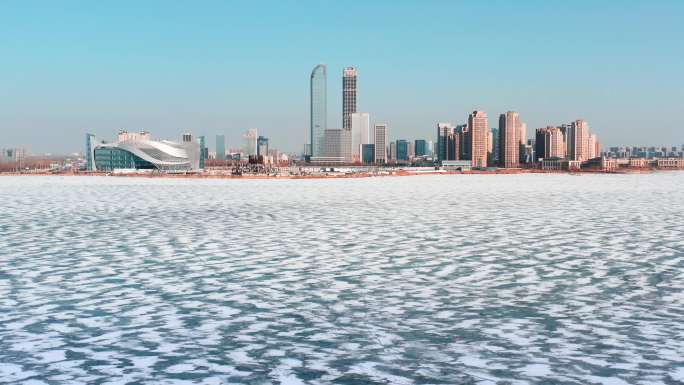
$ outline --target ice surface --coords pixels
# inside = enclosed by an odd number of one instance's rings
[[[678,172],[640,175],[506,175],[434,176],[332,180],[198,180],[98,177],[1,177],[0,186],[0,383],[71,384],[103,383],[218,384],[440,383],[469,384],[666,384],[684,382],[684,235],[684,174]]]

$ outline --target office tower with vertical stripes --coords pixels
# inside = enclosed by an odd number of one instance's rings
[[[342,108],[343,116],[343,121],[342,128],[346,130],[351,130],[352,126],[352,119],[351,115],[357,111],[357,69],[354,67],[346,67],[343,71],[343,104]]]
[[[388,158],[387,155],[387,149],[388,127],[386,124],[376,124],[374,127],[374,145],[375,157],[374,161],[378,164],[382,164],[387,163]]]

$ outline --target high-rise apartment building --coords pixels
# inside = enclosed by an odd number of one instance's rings
[[[310,131],[311,157],[320,157],[325,156],[325,131],[327,128],[327,68],[325,64],[320,64],[313,68],[310,78]]]
[[[483,111],[474,111],[469,115],[468,124],[468,129],[470,133],[472,142],[471,159],[471,166],[474,168],[487,168],[487,134],[489,130],[488,125],[487,113]]]
[[[571,160],[580,161],[588,160],[588,144],[589,130],[588,123],[583,120],[577,120],[569,125],[565,126],[565,139],[567,147],[567,158]]]
[[[564,141],[564,137],[560,129],[556,127],[550,126],[545,129],[544,142],[544,151],[545,157],[550,158],[565,158],[566,154],[565,152],[566,146]]]
[[[352,129],[352,119],[351,115],[357,111],[357,69],[354,67],[346,67],[343,71],[343,104],[342,108],[343,116],[343,129],[350,130]]]
[[[518,118],[517,133],[517,137],[520,145],[526,145],[527,141],[527,124]]]
[[[361,162],[361,151],[362,145],[372,143],[370,128],[370,121],[368,113],[351,113],[351,142],[352,162]]]
[[[493,150],[494,143],[492,134],[491,130],[488,130],[487,133],[487,149],[488,157],[491,157],[491,154]]]
[[[595,138],[594,143],[594,151],[595,157],[601,157],[602,154],[600,142],[597,136],[594,133]],[[676,152],[676,148],[677,147],[673,148],[673,152]]]
[[[217,160],[225,160],[226,155],[225,146],[225,136],[223,135],[216,135],[216,140],[215,147],[216,151],[215,158]]]
[[[523,120],[518,119],[518,123],[516,137],[518,138],[519,146],[519,164],[527,163],[529,159],[529,154],[526,150],[527,142],[527,124],[522,121]]]
[[[520,157],[519,152],[521,145],[518,137],[520,130],[519,114],[513,111],[509,111],[499,116],[499,167],[514,168],[519,167],[519,163]]]
[[[380,164],[387,163],[387,149],[388,127],[386,124],[376,124],[374,127],[374,139],[375,163]]]
[[[588,134],[587,145],[587,159],[593,159],[599,156],[597,150],[597,142],[598,142],[596,134],[590,134],[589,136]]]

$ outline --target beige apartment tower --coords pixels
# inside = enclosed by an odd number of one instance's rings
[[[589,130],[588,123],[584,120],[577,120],[568,126],[567,125],[566,134],[567,156],[568,160],[583,161],[588,160],[589,152],[588,148],[589,140]]]
[[[544,136],[544,152],[547,158],[565,158],[566,154],[566,146],[564,141],[564,137],[562,131],[557,127],[549,126],[545,129]]]
[[[519,167],[519,152],[521,143],[519,138],[521,126],[518,112],[509,111],[504,114],[501,114],[499,118],[499,166],[506,168],[515,168]]]
[[[470,132],[472,140],[471,147],[471,166],[474,168],[487,168],[487,134],[489,130],[488,124],[488,120],[486,112],[477,110],[469,115],[468,124],[468,128]]]

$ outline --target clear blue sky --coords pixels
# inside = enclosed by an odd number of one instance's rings
[[[389,122],[391,138],[434,138],[436,121],[465,122],[468,112],[476,108],[488,111],[491,126],[496,126],[498,113],[515,109],[528,124],[528,135],[537,127],[585,118],[604,145],[629,144],[684,144],[681,116],[684,111],[684,1],[249,1],[52,1],[0,0],[0,147],[21,146],[37,152],[82,152],[85,131],[111,140],[119,128],[149,130],[157,137],[177,139],[184,130],[209,136],[211,146],[216,133],[226,134],[229,148],[240,146],[240,133],[254,126],[282,150],[300,151],[308,133],[308,78],[313,65],[322,62],[328,65],[329,128],[341,126],[341,68],[350,64],[359,68],[359,110],[370,112],[372,122]]]

